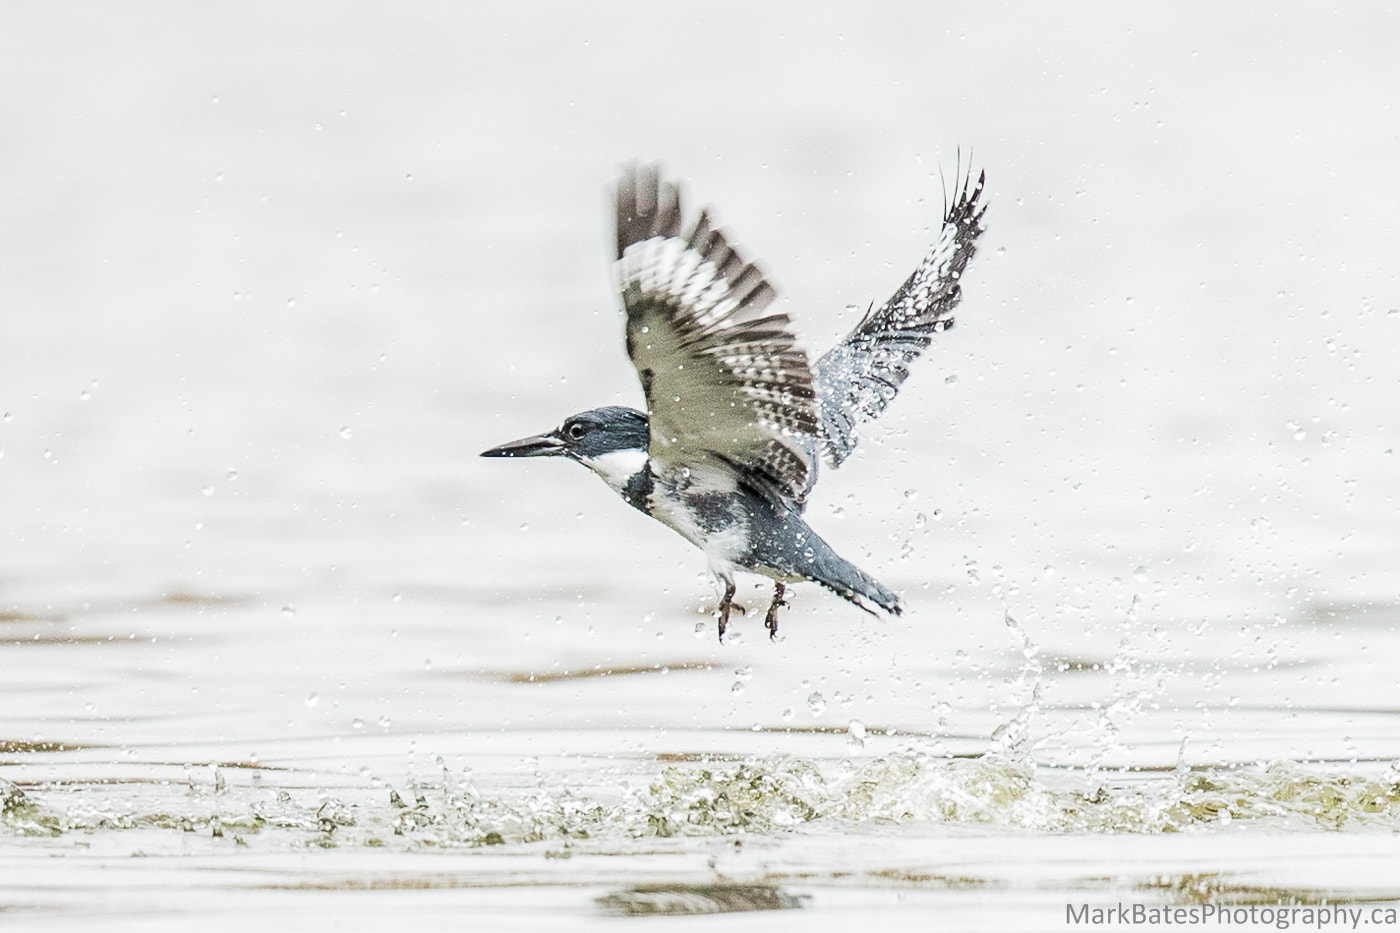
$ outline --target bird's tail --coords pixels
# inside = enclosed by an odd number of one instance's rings
[[[902,614],[903,606],[897,595],[836,553],[805,521],[798,509],[789,507],[774,512],[769,502],[755,495],[751,500],[751,518],[757,521],[752,567],[766,567],[779,573],[769,574],[780,581],[786,573],[818,583],[873,615],[866,600],[893,615]]]
[[[901,615],[904,607],[898,596],[859,568],[842,558],[828,547],[818,548],[809,566],[805,569],[812,580],[831,590],[866,611],[874,614],[862,600],[868,600],[890,614]]]

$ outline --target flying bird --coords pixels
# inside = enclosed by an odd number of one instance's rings
[[[815,581],[873,615],[868,603],[897,616],[903,607],[898,595],[837,554],[802,518],[821,463],[837,468],[856,447],[859,426],[879,416],[907,377],[910,365],[938,333],[953,326],[952,312],[961,299],[961,279],[983,229],[985,172],[957,177],[936,241],[925,258],[888,301],[869,310],[846,338],[813,362],[798,344],[786,313],[769,311],[777,292],[756,265],[746,261],[704,209],[687,226],[678,182],[663,181],[657,166],[625,166],[616,189],[616,279],[626,319],[626,348],[644,389],[648,412],[610,405],[572,415],[555,430],[488,449],[482,457],[566,457],[589,467],[629,504],[670,527],[705,552],[711,574],[725,587],[718,609],[718,633],[723,642],[732,608],[737,570],[767,576],[776,586],[764,623],[775,638],[787,583]]]

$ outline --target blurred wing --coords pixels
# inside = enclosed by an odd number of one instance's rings
[[[660,182],[657,168],[628,166],[617,188],[617,275],[627,318],[627,347],[646,394],[650,416],[650,458],[663,464],[701,466],[718,461],[738,470],[758,492],[801,506],[815,477],[814,464],[817,421],[812,374],[804,351],[797,346],[786,315],[764,313],[776,294],[755,265],[745,263],[703,211],[688,234],[681,235],[682,210],[677,186]]]
[[[931,342],[932,335],[953,325],[952,312],[961,299],[960,277],[975,252],[976,240],[983,230],[982,218],[986,208],[979,201],[985,185],[985,172],[981,173],[975,187],[971,187],[970,171],[954,194],[954,204],[946,209],[939,238],[924,261],[885,304],[868,312],[854,330],[814,365],[823,456],[833,467],[841,464],[857,445],[857,426],[879,416],[908,375],[908,367]]]

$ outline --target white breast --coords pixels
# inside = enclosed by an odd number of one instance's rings
[[[733,495],[737,487],[733,476],[726,471],[701,468],[663,469],[657,480],[657,488],[650,500],[653,517],[672,528],[701,549],[705,553],[712,572],[725,579],[730,578],[738,561],[747,550],[747,524],[741,512],[731,511],[721,515],[711,513],[703,517],[697,509],[700,499],[710,496],[726,497]]]
[[[630,479],[646,466],[648,458],[647,451],[640,449],[630,449],[610,452],[581,461],[600,476],[613,490],[621,494]]]

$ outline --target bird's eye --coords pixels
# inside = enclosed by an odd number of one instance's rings
[[[580,423],[575,423],[567,426],[567,433],[570,438],[576,440],[582,438],[586,432],[584,425]]]

